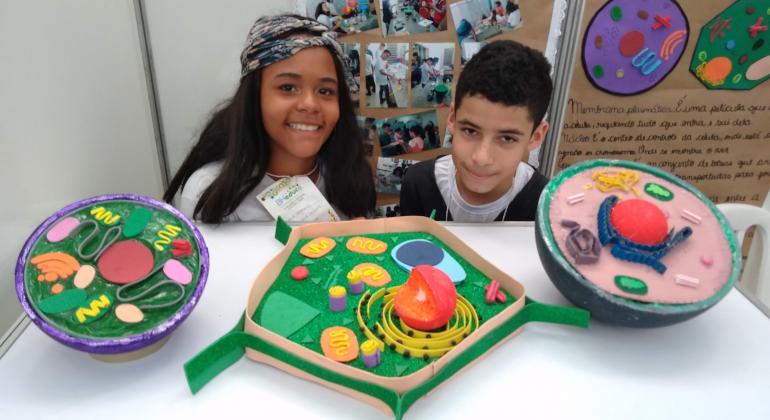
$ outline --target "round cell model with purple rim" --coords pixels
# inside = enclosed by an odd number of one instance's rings
[[[583,41],[583,66],[587,77],[597,88],[615,95],[635,95],[651,89],[663,80],[676,66],[686,47],[689,34],[689,25],[687,19],[678,3],[672,0],[611,0],[601,7],[589,23]]]
[[[25,243],[17,261],[15,272],[16,292],[22,307],[33,323],[54,339],[77,350],[107,355],[132,352],[157,343],[176,329],[198,303],[206,283],[209,261],[207,248],[197,227],[181,213],[170,205],[145,196],[123,194],[98,196],[75,202],[56,212],[38,226]],[[195,275],[189,284],[169,288],[161,268],[164,261],[177,261],[188,266]],[[121,250],[127,244],[144,254],[150,253],[150,266],[144,266],[135,274],[131,261],[137,252]],[[141,318],[129,320],[121,319],[117,306],[146,311]],[[138,220],[134,215],[149,211],[152,217]],[[133,288],[121,289],[122,278],[129,275],[126,285]],[[76,291],[87,298],[68,299]],[[192,254],[179,252],[182,245],[192,250]],[[87,272],[91,274],[86,282],[79,281]],[[166,299],[175,290],[182,295]]]

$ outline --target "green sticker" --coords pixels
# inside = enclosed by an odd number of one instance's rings
[[[101,318],[109,312],[113,303],[113,299],[110,294],[105,292],[94,296],[88,299],[88,302],[77,309],[73,315],[74,321],[80,324],[87,324]]]
[[[593,73],[596,78],[600,78],[604,76],[604,70],[602,66],[600,65],[595,65],[592,70]]]
[[[639,279],[628,276],[620,275],[616,276],[614,280],[617,287],[623,291],[627,293],[639,295],[644,295],[648,293],[648,288],[645,282]]]
[[[301,341],[302,344],[311,344],[315,342],[315,341],[311,335],[310,337],[310,334],[306,332],[305,336],[304,337]]]
[[[400,376],[408,369],[408,365],[402,364],[398,364],[395,366],[396,376]]]
[[[622,9],[618,6],[614,6],[611,10],[611,16],[612,20],[617,22],[618,21],[622,20],[623,16],[623,14]]]
[[[49,314],[64,312],[77,308],[86,303],[87,297],[87,291],[80,289],[69,289],[63,291],[59,294],[51,296],[42,300],[38,304],[38,309],[44,313]]]
[[[133,210],[130,214],[124,226],[122,233],[124,237],[131,238],[136,236],[143,232],[147,224],[152,218],[152,213],[148,208],[140,207]]]
[[[265,301],[259,322],[263,327],[284,337],[288,337],[304,326],[316,317],[319,313],[319,311],[302,301],[285,293],[276,291],[270,294]]]
[[[661,201],[669,201],[674,198],[674,194],[669,190],[661,185],[654,183],[649,183],[645,184],[644,190],[647,194]]]

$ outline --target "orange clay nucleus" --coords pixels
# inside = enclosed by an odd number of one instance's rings
[[[722,83],[732,70],[733,63],[729,58],[722,56],[716,57],[708,61],[703,68],[703,78],[713,84],[717,84]]]
[[[618,232],[624,238],[643,245],[652,245],[657,244],[666,239],[668,232],[668,225],[665,213],[656,205],[648,201],[640,199],[627,199],[620,202],[612,208],[610,215],[610,221],[612,225]]]
[[[394,304],[397,315],[410,327],[423,331],[430,331],[442,327],[448,323],[455,311],[457,300],[455,287],[450,278],[442,271],[432,266],[426,265],[418,265],[412,269],[407,281],[398,291],[394,299]]]

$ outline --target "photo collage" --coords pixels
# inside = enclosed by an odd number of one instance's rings
[[[342,45],[346,63],[351,74],[348,82],[354,105],[358,111],[358,119],[362,138],[374,172],[378,194],[378,210],[384,216],[399,216],[398,198],[401,179],[413,163],[451,153],[451,134],[446,129],[446,121],[454,96],[454,91],[462,66],[487,43],[499,39],[516,39],[515,30],[521,27],[523,21],[519,3],[532,0],[298,0],[298,8],[336,32]]]

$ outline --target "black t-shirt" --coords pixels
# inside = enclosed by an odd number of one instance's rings
[[[429,217],[432,211],[435,210],[434,219],[438,221],[446,221],[447,207],[437,185],[435,175],[435,159],[419,162],[408,169],[402,180],[400,196],[401,215],[417,215]],[[535,171],[531,178],[509,204],[506,209],[498,215],[496,221],[500,221],[505,213],[505,221],[534,221],[541,192],[548,182],[548,178]],[[448,220],[452,220],[450,213]]]

